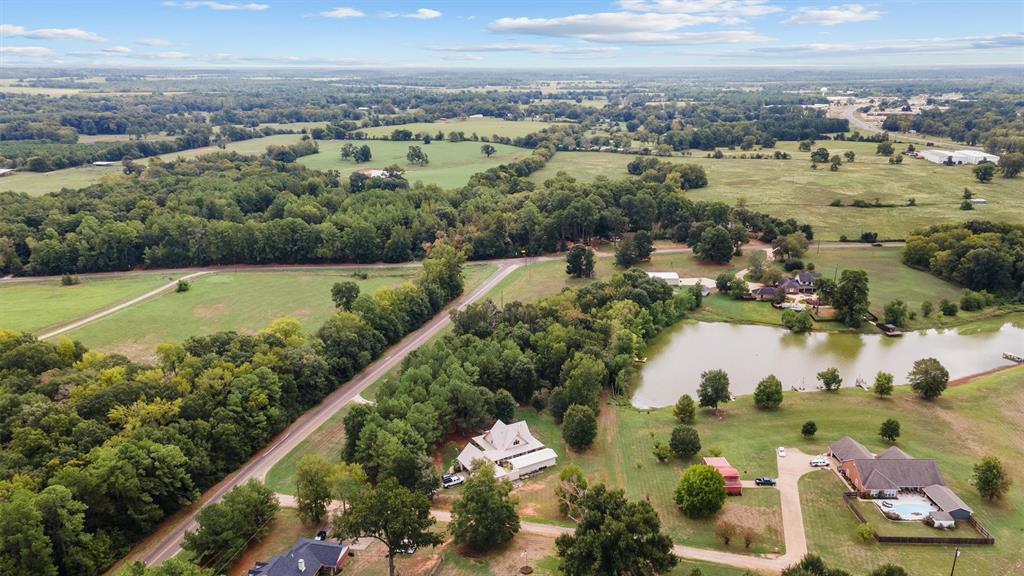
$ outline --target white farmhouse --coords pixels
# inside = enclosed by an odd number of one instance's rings
[[[511,481],[556,464],[557,455],[552,449],[548,448],[532,435],[525,421],[520,421],[507,425],[499,419],[489,431],[472,439],[457,457],[458,466],[466,470],[470,470],[474,460],[487,460],[494,464],[496,477]]]

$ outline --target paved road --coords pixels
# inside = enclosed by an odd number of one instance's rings
[[[197,271],[170,282],[139,296],[100,311],[79,320],[74,321],[37,337],[41,340],[48,339],[76,329],[95,321],[141,302],[157,295],[175,288],[180,280],[188,280],[211,273],[207,271]]]
[[[270,445],[255,455],[237,471],[206,492],[201,499],[201,504],[183,517],[165,522],[175,524],[170,529],[164,525],[157,533],[162,535],[155,541],[147,542],[148,551],[142,559],[148,566],[157,564],[179,553],[185,532],[196,529],[196,517],[202,507],[218,501],[231,489],[253,478],[263,479],[271,468],[340,409],[357,398],[362,391],[401,362],[408,355],[441,331],[450,321],[448,311],[454,307],[462,308],[482,298],[496,285],[521,265],[521,260],[500,265],[498,270],[469,295],[461,298],[441,312],[425,325],[407,336],[359,374],[327,397],[316,407],[305,413],[274,439]]]

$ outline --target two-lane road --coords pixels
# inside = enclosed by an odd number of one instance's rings
[[[329,395],[317,406],[301,416],[237,471],[206,492],[198,505],[187,515],[164,521],[175,525],[156,532],[161,535],[155,540],[143,543],[149,549],[142,559],[147,565],[156,565],[180,552],[185,532],[196,529],[196,518],[202,507],[220,500],[227,492],[253,478],[262,479],[272,467],[331,417],[379,378],[398,365],[408,355],[443,330],[450,323],[449,312],[452,308],[462,309],[467,305],[481,299],[495,286],[521,265],[520,261],[500,263],[498,269],[470,294],[460,298],[443,310],[426,324],[407,336],[359,374]]]

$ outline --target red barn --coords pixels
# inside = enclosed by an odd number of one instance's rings
[[[742,485],[738,470],[730,465],[726,458],[722,457],[703,457],[704,464],[714,467],[723,477],[725,480],[726,491],[728,495],[742,495]]]

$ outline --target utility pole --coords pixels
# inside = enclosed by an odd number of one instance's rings
[[[954,573],[957,560],[960,554],[960,548],[961,547],[957,546],[954,557],[950,574],[950,576],[953,576]]]

